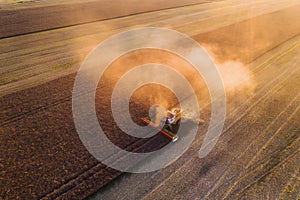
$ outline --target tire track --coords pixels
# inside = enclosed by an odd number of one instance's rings
[[[290,196],[290,197],[285,199],[296,199],[297,191],[299,194],[299,188],[296,187],[295,177],[291,176],[296,174],[294,172],[298,169],[299,171],[300,151],[294,155],[294,156],[289,159],[282,162],[276,166],[272,170],[264,176],[263,176],[255,182],[252,186],[247,189],[242,193],[243,197],[248,197],[248,196],[257,194],[258,199],[280,199],[280,192],[293,177],[294,179],[294,185],[290,185],[290,189],[288,190],[287,195],[289,192]],[[273,156],[277,157],[279,155],[277,154]],[[273,189],[276,188],[275,190]]]
[[[297,197],[297,191],[300,191],[300,168],[296,169],[294,173],[293,173],[291,177],[281,192],[278,199],[282,200],[287,199],[295,199],[299,198],[299,194]]]
[[[256,144],[259,139],[257,138],[262,138],[262,140],[266,139],[269,133],[269,130],[273,130],[277,125],[276,123],[280,122],[280,120],[286,119],[287,112],[288,113],[290,113],[295,106],[295,104],[298,105],[300,95],[297,95],[286,107],[285,109],[280,112],[277,116],[262,132],[258,137],[256,137],[249,141],[249,145],[245,148],[245,150],[240,153],[226,169],[226,170],[217,180],[202,199],[209,199],[212,194],[217,191],[219,191],[216,193],[220,194],[222,190],[221,186],[226,183],[226,187],[224,186],[224,190],[225,189],[225,187],[227,191],[227,185],[226,181],[230,180],[230,182],[234,180],[233,179],[226,176],[230,176],[229,172],[230,173],[234,172],[235,176],[236,175],[237,169],[235,169],[235,166],[239,164],[240,160],[243,160],[243,165],[246,165],[245,160],[248,160],[244,158],[241,158],[247,154],[250,154],[254,151],[250,150],[254,148],[254,147],[259,149],[260,147],[259,148]],[[271,135],[273,136],[265,142],[269,142],[276,135]],[[261,152],[257,152],[256,155],[260,153]],[[291,113],[292,116],[295,113]],[[253,159],[255,156],[254,154]],[[261,143],[263,142],[258,142]],[[241,173],[243,172],[238,172]]]
[[[283,114],[288,113],[294,110],[295,104],[298,105],[300,95],[297,95],[286,108],[286,109],[281,112],[268,126],[268,127],[263,130],[261,135],[253,139],[247,147],[245,151],[242,152],[226,170],[214,185],[205,196],[200,199],[221,198],[227,197],[222,197],[222,193],[230,192],[227,190],[230,186],[229,184],[237,185],[239,181],[235,181],[236,176],[242,176],[243,173],[248,174],[244,171],[251,165],[253,161],[261,152],[273,139],[282,128],[287,124],[282,125],[278,128],[276,128],[277,123],[281,123],[279,122],[287,118]],[[289,121],[295,114],[299,107],[295,111],[290,114],[286,121]],[[274,128],[278,130],[274,134],[269,137],[268,136]],[[240,168],[236,169],[235,167],[239,166],[242,159],[242,163],[243,167],[241,170]],[[253,149],[262,149],[255,153],[252,158]],[[247,157],[251,157],[251,161],[247,161]],[[268,160],[269,158],[264,159]],[[291,110],[288,112],[286,111]],[[256,164],[259,165],[260,163]]]
[[[266,161],[269,158],[265,158],[267,153],[275,154],[273,153],[276,153],[272,150],[271,149],[269,153],[267,150],[268,150],[267,146],[271,146],[271,144],[277,144],[275,148],[280,148],[281,143],[279,142],[282,141],[288,140],[288,145],[290,145],[290,142],[293,142],[294,137],[299,137],[299,135],[297,134],[299,122],[297,119],[299,119],[300,110],[300,106],[298,106],[285,122],[286,123],[281,124],[281,125],[271,137],[264,144],[260,149],[256,155],[257,156],[252,157],[252,158],[245,168],[246,169],[250,168],[251,165],[254,165],[251,168],[259,168],[262,162]],[[282,133],[282,129],[286,127],[287,127],[289,128],[291,132],[295,132],[294,136],[292,133],[288,133],[288,135]],[[295,105],[299,105],[299,99],[300,95],[299,93],[295,99],[294,99],[297,104]],[[262,157],[262,161],[258,162],[254,162],[256,161],[254,160],[259,158],[260,155]],[[281,149],[278,150],[279,153]],[[289,138],[284,138],[284,137],[288,137]]]
[[[248,189],[258,181],[279,167],[280,164],[282,164],[290,159],[294,158],[295,160],[299,160],[300,151],[298,147],[300,144],[300,140],[298,137],[298,139],[289,145],[290,146],[284,147],[287,149],[279,149],[285,151],[281,153],[284,158],[275,163],[275,165],[269,166],[269,158],[264,162],[261,163],[261,165],[249,172],[250,180],[252,181],[247,181],[246,183],[242,182],[241,181],[242,185],[241,185],[235,190],[233,192],[231,188],[229,193],[225,195],[224,199],[241,198],[243,192]],[[262,169],[266,169],[268,170],[263,170],[263,172],[261,172]],[[256,177],[253,177],[251,180],[251,175]],[[259,173],[254,170],[260,171],[260,173]],[[296,147],[293,148],[292,149],[292,145]],[[290,148],[293,150],[288,151],[289,149]],[[278,153],[279,155],[279,151],[275,153],[274,154]],[[259,174],[254,174],[257,173]]]

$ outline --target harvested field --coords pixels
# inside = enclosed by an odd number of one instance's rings
[[[299,173],[300,165],[299,137],[300,129],[300,37],[299,10],[300,6],[298,1],[267,1],[254,2],[229,0],[225,1],[187,1],[173,4],[163,3],[140,7],[141,11],[129,14],[137,8],[125,9],[126,13],[115,12],[111,17],[97,18],[92,22],[88,17],[82,21],[59,21],[55,18],[51,18],[53,27],[47,27],[40,21],[26,21],[37,26],[21,26],[17,19],[14,24],[2,19],[0,23],[7,24],[0,29],[0,98],[1,111],[0,120],[0,174],[0,199],[162,199],[299,199],[300,189]],[[227,114],[224,130],[212,152],[204,158],[200,159],[198,154],[210,121],[211,114],[209,93],[201,76],[195,76],[191,65],[182,59],[170,53],[151,49],[128,53],[112,63],[99,82],[96,97],[96,110],[98,119],[108,138],[116,145],[131,152],[151,152],[163,147],[171,141],[160,133],[148,139],[142,139],[131,137],[118,128],[111,113],[111,96],[115,85],[121,76],[137,65],[153,62],[171,66],[185,76],[190,82],[196,92],[201,109],[201,118],[206,122],[200,125],[196,138],[189,149],[173,164],[156,172],[138,174],[124,173],[110,168],[95,159],[84,147],[76,131],[72,113],[72,95],[75,78],[80,65],[89,52],[99,43],[115,33],[139,27],[154,27],[172,28],[190,36],[206,48],[218,66],[224,82],[227,96]],[[160,86],[150,84],[134,92],[130,104],[130,113],[134,121],[141,124],[139,118],[148,114],[149,107],[154,104],[160,104],[171,107],[178,103],[172,92]],[[67,5],[53,1],[57,6],[50,6],[50,2],[36,2],[20,5],[18,9],[31,10],[27,17],[50,13],[55,15],[60,5],[73,6],[84,4],[88,7],[99,1],[90,1],[86,4],[79,1]],[[7,5],[0,8],[0,15],[14,21],[8,13],[13,11],[13,5]],[[106,159],[110,162],[123,162],[123,154],[118,153]],[[35,10],[35,6],[44,8]],[[186,94],[187,103],[190,95]],[[180,141],[173,146],[180,145]]]

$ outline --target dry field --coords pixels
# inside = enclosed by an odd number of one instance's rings
[[[70,12],[60,18],[46,18],[21,21],[22,13],[14,19],[8,14],[14,10],[13,5],[1,7],[0,11],[3,15],[0,44],[0,150],[0,199],[80,199],[84,198],[99,199],[300,199],[300,109],[300,46],[299,1],[280,1],[268,0],[256,2],[229,0],[225,1],[186,1],[181,6],[162,3],[156,6],[146,5],[148,11],[132,14],[133,10],[146,9],[141,6],[124,9],[118,18],[117,8],[109,19],[103,20],[103,15],[92,22],[89,17],[76,14],[75,21],[70,20]],[[205,47],[218,66],[224,80],[227,96],[227,114],[224,130],[216,146],[207,157],[200,159],[198,153],[210,120],[211,111],[209,95],[201,77],[194,76],[194,72],[189,63],[169,53],[156,50],[145,50],[124,55],[113,63],[99,82],[96,98],[96,110],[99,121],[109,139],[121,148],[134,152],[155,151],[170,142],[167,138],[160,134],[148,139],[140,139],[128,136],[117,127],[111,114],[110,101],[114,86],[120,77],[135,66],[145,63],[156,62],[171,66],[180,71],[193,85],[201,106],[201,117],[206,122],[200,126],[195,140],[190,148],[173,164],[161,170],[149,173],[137,174],[123,173],[107,167],[92,157],[82,144],[75,129],[72,113],[72,92],[76,73],[87,54],[99,43],[113,34],[138,27],[160,27],[173,29],[188,35]],[[169,107],[177,104],[173,93],[156,85],[149,85],[136,91],[131,98],[130,111],[134,120],[138,123],[140,117],[147,115],[149,107],[156,102]],[[27,17],[43,15],[49,10],[49,16],[58,12],[60,8],[57,0],[55,6],[49,6],[46,1],[43,9],[29,8]],[[108,159],[112,162],[120,161],[122,155],[117,154]],[[43,2],[37,2],[36,7],[43,7]],[[16,9],[28,9],[25,4]],[[82,3],[78,0],[69,6]],[[47,21],[51,26],[45,25],[42,20]]]

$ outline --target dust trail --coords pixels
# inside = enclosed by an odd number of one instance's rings
[[[205,49],[206,49],[208,53],[214,61],[219,70],[221,76],[226,90],[227,95],[237,95],[241,97],[248,97],[252,95],[256,87],[256,82],[254,77],[251,71],[250,70],[248,65],[244,64],[237,59],[231,59],[235,57],[233,56],[229,56],[226,58],[220,58],[222,57],[218,54],[222,54],[220,50],[218,51],[214,50],[218,47],[214,45],[204,44],[203,45]],[[222,48],[226,53],[226,48]]]
[[[243,64],[239,62],[233,61],[225,61],[227,62],[221,64],[217,64],[218,67],[220,71],[221,76],[222,76],[225,87],[227,90],[229,92],[241,90],[247,90],[251,92],[253,92],[254,89],[256,85],[253,77],[248,67]]]

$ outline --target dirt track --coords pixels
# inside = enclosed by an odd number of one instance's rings
[[[197,155],[207,124],[200,131],[191,149],[173,165],[157,172],[145,174],[125,174],[101,190],[95,197],[106,199],[137,199],[144,198],[148,199],[217,198],[226,197],[230,199],[248,198],[271,199],[279,197],[294,199],[299,193],[299,118],[299,91],[300,87],[299,76],[299,24],[288,24],[286,20],[297,21],[299,6],[288,7],[284,1],[271,4],[261,3],[253,4],[250,10],[247,2],[235,1],[233,5],[229,1],[204,4],[143,14],[117,19],[5,39],[0,40],[1,55],[1,141],[1,198],[79,198],[89,196],[121,173],[105,167],[92,158],[82,145],[73,126],[71,98],[75,74],[82,59],[96,44],[113,33],[133,27],[142,26],[153,26],[170,27],[192,36],[199,41],[211,51],[218,62],[239,61],[247,65],[255,81],[255,86],[249,94],[238,90],[228,92],[228,113],[225,130],[215,150],[207,157],[200,160]],[[111,139],[122,148],[138,141],[125,135],[121,143],[117,135],[120,131],[113,128],[113,119],[107,117],[109,97],[112,88],[107,86],[109,81],[114,82],[118,75],[112,79],[109,73],[100,88],[106,90],[104,97],[99,97],[99,118]],[[168,140],[158,135],[150,144],[150,148],[164,144]],[[136,103],[132,112],[137,114],[147,112],[147,108]],[[209,109],[202,109],[202,115],[209,121]],[[251,41],[247,43],[248,28],[252,28]],[[255,17],[255,16],[276,10],[280,11]],[[266,26],[270,21],[271,17],[275,26]],[[140,143],[135,146],[128,146],[131,150],[135,149]],[[271,38],[269,32],[275,32]],[[223,48],[226,52],[219,52]],[[241,21],[248,18],[253,19]]]

